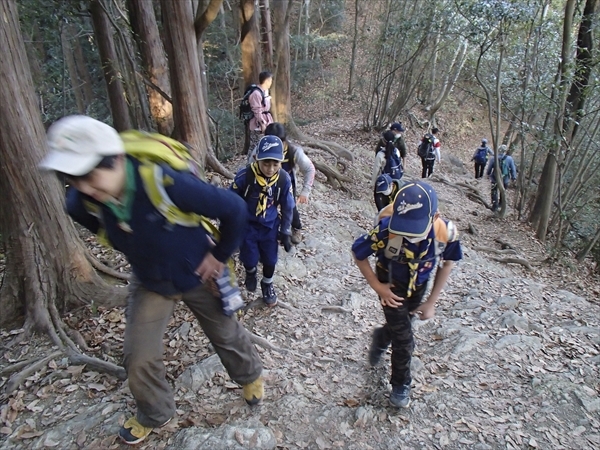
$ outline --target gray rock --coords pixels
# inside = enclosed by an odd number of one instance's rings
[[[508,335],[501,338],[495,345],[495,349],[502,349],[507,347],[512,346],[518,347],[522,349],[539,350],[542,346],[542,342],[540,338],[530,336],[520,335]]]
[[[470,352],[475,349],[488,343],[490,339],[487,335],[477,333],[473,333],[469,332],[467,333],[463,332],[460,337],[457,344],[453,349],[452,353],[456,355]]]
[[[226,372],[217,354],[214,354],[198,363],[185,370],[177,379],[175,385],[177,389],[183,388],[193,393],[197,392],[202,387],[205,382],[213,377],[216,372]]]
[[[529,323],[527,319],[513,312],[507,312],[501,316],[501,323],[503,327],[510,328],[515,328],[520,331],[529,331]]]
[[[500,309],[510,309],[514,308],[519,304],[518,300],[512,297],[506,296],[502,296],[496,300],[496,303]]]
[[[280,259],[277,265],[277,271],[279,275],[286,275],[290,277],[295,277],[299,279],[304,279],[307,275],[307,271],[306,267],[301,259],[284,255],[284,257]]]
[[[277,445],[277,440],[273,432],[268,428],[263,425],[257,420],[246,422],[241,422],[223,425],[215,429],[209,429],[197,427],[187,428],[177,433],[170,444],[164,450],[208,450],[219,449],[228,450],[257,449],[266,450],[275,449]]]

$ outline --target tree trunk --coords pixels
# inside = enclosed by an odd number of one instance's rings
[[[85,105],[84,94],[81,88],[81,83],[79,82],[76,65],[74,57],[74,53],[69,41],[72,37],[68,31],[67,25],[63,23],[61,26],[61,44],[63,53],[63,57],[67,67],[72,91],[79,114],[85,114]],[[66,93],[62,94],[66,96]]]
[[[191,145],[195,156],[201,164],[205,165],[207,145],[209,139],[206,110],[200,80],[200,71],[194,24],[194,17],[191,2],[185,1],[173,2],[169,0],[161,0],[161,4],[167,37],[167,49],[173,96],[173,108],[176,134],[177,138]]]
[[[84,95],[84,104],[86,109],[94,102],[93,83],[86,62],[81,44],[79,38],[75,37],[72,42],[74,53],[74,55],[78,76],[81,83]],[[67,28],[74,31],[70,31],[71,36],[76,36],[76,31],[72,25],[68,23]]]
[[[262,44],[263,46],[263,55],[265,66],[272,70],[273,66],[273,41],[272,26],[270,4],[269,0],[260,0],[261,28],[260,26]]]
[[[272,96],[273,100],[271,110],[275,121],[285,124],[290,122],[292,117],[291,112],[290,89],[290,55],[289,32],[289,15],[288,8],[292,1],[276,1],[273,6],[273,17],[275,34],[274,40],[277,44],[275,55],[275,70],[272,89]]]
[[[356,61],[356,55],[358,40],[358,28],[360,8],[360,0],[355,0],[354,32],[353,39],[351,57],[349,72],[349,77],[348,92],[347,90],[348,95],[352,95],[353,89],[354,76]]]
[[[128,107],[119,72],[117,54],[113,38],[112,28],[101,4],[101,0],[91,0],[90,5],[90,11],[104,75],[107,86],[108,93],[113,119],[113,125],[119,132],[131,128],[131,121],[129,115]]]
[[[244,84],[243,89],[250,84],[258,82],[259,73],[261,72],[261,53],[259,41],[259,22],[254,0],[240,0],[240,5],[241,33],[240,37],[241,49],[241,59],[243,82]],[[286,3],[282,0],[274,3]]]
[[[559,65],[558,101],[554,121],[554,141],[545,161],[536,196],[536,200],[529,219],[536,230],[536,237],[544,242],[546,237],[547,229],[555,193],[556,176],[558,164],[557,155],[560,150],[563,133],[563,124],[562,119],[566,106],[566,90],[567,76],[572,57],[571,57],[573,18],[576,0],[568,0],[565,9],[565,14],[563,28],[563,39],[561,57]]]
[[[19,27],[15,0],[0,3],[0,13],[5,24],[0,29],[0,47],[5,51],[0,63],[0,126],[3,131],[0,135],[0,191],[4,197],[0,205],[0,227],[6,250],[6,270],[0,293],[0,323],[5,324],[23,318],[26,332],[38,331],[48,333],[56,345],[64,347],[65,339],[59,312],[76,303],[94,301],[101,304],[111,299],[121,302],[123,297],[115,297],[115,291],[101,280],[86,259],[86,252],[71,222],[63,211],[63,188],[54,176],[40,173],[36,167],[46,150],[46,137],[36,102],[33,84]]]
[[[129,6],[131,25],[136,37],[143,64],[143,69],[152,84],[160,89],[160,91],[152,86],[147,86],[148,96],[151,116],[159,133],[169,136],[173,130],[173,108],[171,103],[162,93],[171,96],[171,90],[167,62],[162,41],[160,35],[152,2],[145,0],[129,0]]]
[[[207,163],[217,172],[228,178],[233,178],[233,174],[223,167],[216,159],[211,148],[206,102],[201,84],[201,80],[194,15],[191,2],[181,1],[161,0],[161,5],[167,37],[167,49],[173,96],[173,106],[176,138],[190,145],[194,156],[204,167]]]

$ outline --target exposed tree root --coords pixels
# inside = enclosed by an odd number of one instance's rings
[[[507,264],[519,264],[525,267],[527,270],[532,271],[534,270],[531,264],[527,260],[520,258],[515,258],[517,257],[511,258],[503,258],[491,256],[489,258],[495,261]]]
[[[289,136],[294,139],[301,141],[310,146],[321,149],[333,155],[337,158],[342,158],[351,162],[354,161],[354,157],[352,153],[344,147],[334,142],[330,141],[319,140],[307,135],[299,130],[291,117],[285,125]]]
[[[280,348],[274,345],[266,339],[257,335],[253,333],[250,333],[251,342],[265,349],[267,349],[281,353],[288,353],[291,352],[287,349]]]
[[[234,179],[234,174],[224,167],[221,163],[216,157],[212,149],[207,149],[206,156],[206,163],[210,169],[228,179]]]
[[[478,236],[479,234],[479,233],[473,224],[469,222],[468,225],[468,229],[469,233],[475,236]]]
[[[503,239],[496,238],[495,241],[496,242],[500,244],[502,249],[511,249],[516,251],[515,247],[513,245],[508,242],[501,240]]]
[[[41,360],[36,358],[34,358],[19,362],[6,367],[0,370],[0,376],[4,376],[21,370],[26,367],[41,363],[38,367],[42,367],[45,363],[58,356],[63,353],[60,351],[56,351]]]
[[[475,250],[483,252],[491,253],[503,255],[510,254],[517,254],[517,251],[513,249],[505,249],[501,250],[488,247],[474,247],[474,251]]]
[[[102,263],[93,255],[88,251],[86,251],[86,256],[91,265],[97,270],[111,277],[125,281],[129,281],[131,277],[130,273],[125,273],[119,272],[109,267]]]
[[[46,357],[39,360],[27,366],[19,372],[13,374],[7,382],[4,387],[4,391],[0,401],[4,401],[3,397],[5,397],[9,395],[21,385],[27,377],[28,377],[45,366],[49,361],[61,355],[63,353],[60,351],[56,351]]]
[[[470,200],[483,205],[488,209],[492,210],[492,205],[488,203],[478,190],[472,186],[468,184],[463,182],[453,183],[446,178],[438,174],[433,174],[430,179],[437,181],[457,189],[462,193]],[[467,189],[466,193],[464,189]]]
[[[313,161],[314,167],[327,177],[327,183],[331,185],[335,189],[339,189],[348,192],[350,191],[341,183],[345,182],[350,183],[353,181],[349,178],[341,174],[335,169],[323,163]]]
[[[341,306],[329,305],[330,306],[325,306],[321,307],[321,311],[324,312],[326,311],[340,313],[350,313],[353,311],[352,310],[345,308]]]

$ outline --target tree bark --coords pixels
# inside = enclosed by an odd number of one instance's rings
[[[352,47],[351,58],[349,70],[349,74],[348,95],[351,95],[353,90],[354,75],[356,62],[356,56],[358,41],[358,30],[360,7],[360,0],[355,0],[355,4],[354,31]]]
[[[558,165],[557,156],[560,150],[563,134],[563,123],[562,119],[566,106],[566,86],[569,67],[572,59],[571,55],[573,18],[576,0],[568,0],[565,9],[563,28],[563,39],[561,57],[558,72],[559,81],[558,100],[554,120],[554,141],[545,161],[536,196],[535,203],[530,215],[529,220],[536,229],[536,237],[545,243],[548,224],[554,199],[557,169]]]
[[[131,24],[139,47],[145,73],[153,84],[170,97],[171,91],[167,62],[152,3],[145,0],[129,0],[129,7]],[[165,98],[161,92],[151,86],[147,86],[147,90],[151,116],[159,133],[169,136],[173,130],[173,108],[171,102]]]
[[[79,114],[85,114],[85,106],[84,95],[78,77],[76,65],[74,57],[74,53],[69,41],[71,37],[68,31],[66,24],[62,23],[61,26],[61,44],[63,53],[63,57],[67,67],[72,91]],[[62,94],[66,96],[66,93]]]
[[[0,47],[4,49],[4,56],[0,60],[0,126],[3,131],[0,135],[0,191],[4,197],[0,205],[0,227],[6,250],[6,270],[0,293],[0,321],[3,325],[21,318],[27,332],[38,331],[47,333],[58,346],[65,347],[65,340],[60,337],[63,332],[58,312],[67,309],[70,305],[91,300],[101,304],[110,299],[121,302],[124,297],[116,295],[115,290],[102,281],[87,261],[84,248],[71,222],[63,211],[64,189],[53,175],[40,173],[36,167],[46,151],[46,139],[42,122],[36,103],[33,84],[19,27],[15,0],[0,3],[0,15],[5,23],[0,29]]]
[[[255,8],[255,4],[254,0],[240,0],[240,7],[241,31],[240,35],[241,51],[241,59],[243,82],[242,92],[250,84],[258,82],[259,73],[261,72],[261,52],[259,40],[259,22],[258,13]],[[283,0],[276,2],[276,5],[284,2]]]
[[[263,62],[269,69],[273,69],[273,39],[271,15],[270,2],[269,0],[260,0],[261,27],[260,27],[263,50]]]
[[[117,52],[114,44],[112,28],[100,0],[91,0],[90,5],[90,11],[104,75],[107,87],[108,93],[113,119],[113,127],[119,131],[123,131],[132,127],[127,103],[119,72]]]
[[[173,104],[176,138],[190,145],[195,158],[204,166],[208,163],[215,171],[228,178],[233,178],[233,174],[223,167],[216,159],[211,149],[207,110],[201,82],[197,43],[194,22],[194,15],[191,2],[181,1],[161,0],[161,4],[167,36],[167,49],[173,96]]]

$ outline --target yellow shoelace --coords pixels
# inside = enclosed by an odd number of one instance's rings
[[[257,162],[251,164],[251,168],[255,176],[256,181],[262,189],[260,193],[256,209],[256,215],[257,217],[261,216],[265,217],[267,208],[268,197],[270,192],[270,188],[276,184],[279,178],[279,172],[267,179],[260,171]]]

